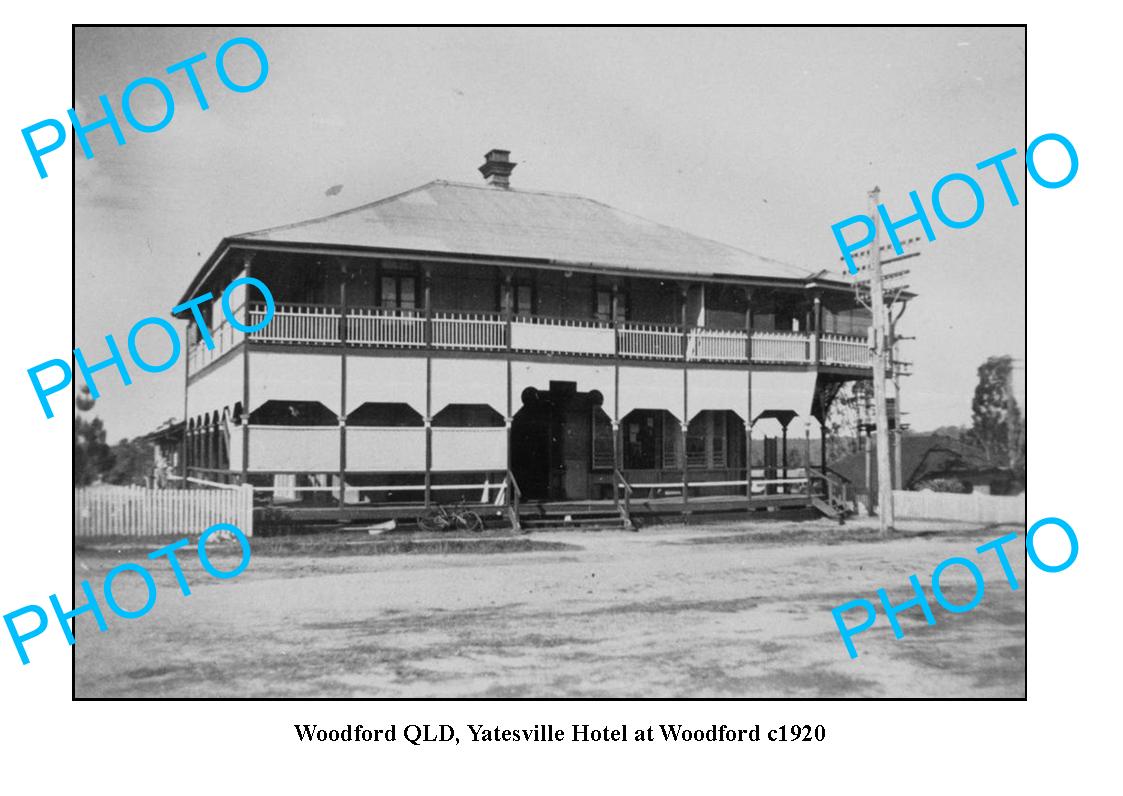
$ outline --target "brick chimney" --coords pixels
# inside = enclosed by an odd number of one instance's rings
[[[517,164],[509,160],[510,153],[508,150],[492,149],[485,156],[485,163],[478,168],[490,186],[506,189],[509,189],[509,176]]]

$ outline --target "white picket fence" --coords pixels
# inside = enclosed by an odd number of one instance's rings
[[[223,488],[154,489],[138,486],[95,485],[74,490],[74,520],[76,537],[89,537],[115,535],[138,536],[152,536],[170,534],[197,536],[213,524],[230,523],[251,537],[253,531],[253,489],[249,485]]]
[[[962,494],[925,491],[901,491],[893,490],[895,516],[902,519],[936,519],[983,523],[1005,523],[1024,524],[1026,516],[1025,496],[1000,496],[978,493]]]

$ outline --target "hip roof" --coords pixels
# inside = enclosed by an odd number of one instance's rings
[[[806,269],[761,256],[639,217],[593,200],[575,195],[498,188],[437,180],[385,199],[321,218],[234,236],[231,241],[369,248],[544,261],[563,265],[594,266],[612,270],[704,276],[806,279],[815,275]]]

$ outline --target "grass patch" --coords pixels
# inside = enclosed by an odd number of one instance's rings
[[[831,545],[848,544],[868,544],[921,539],[973,539],[996,531],[999,526],[989,525],[976,528],[950,530],[894,531],[884,538],[876,528],[864,527],[790,528],[783,530],[762,530],[750,528],[738,532],[662,542],[669,545],[722,545],[741,544],[761,546],[790,545],[794,543]]]
[[[484,533],[468,537],[433,534],[396,533],[373,536],[363,533],[334,532],[314,535],[259,537],[250,538],[251,553],[254,557],[351,556],[411,554],[490,554],[520,552],[551,552],[581,550],[581,546],[554,541],[538,540],[523,535]],[[142,539],[131,537],[76,541],[75,554],[99,555],[146,554],[183,537],[163,537],[155,536]],[[241,557],[241,547],[235,542],[209,542],[207,548],[210,558]]]

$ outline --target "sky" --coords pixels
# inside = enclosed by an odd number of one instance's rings
[[[146,135],[124,126],[127,145],[117,146],[107,128],[91,132],[92,161],[75,146],[76,340],[91,362],[107,354],[106,333],[123,343],[133,323],[150,315],[165,317],[222,237],[345,210],[438,179],[474,182],[485,151],[504,147],[517,162],[512,187],[581,194],[638,215],[812,270],[843,271],[831,224],[867,210],[867,192],[876,185],[892,218],[910,215],[909,191],[917,191],[932,217],[937,240],[919,246],[906,281],[917,296],[902,320],[903,354],[915,373],[903,382],[902,406],[914,430],[968,424],[977,368],[990,355],[1025,357],[1025,143],[1025,41],[1023,29],[981,28],[548,29],[496,28],[90,28],[76,31],[75,110],[84,122],[101,118],[98,95],[106,94],[120,115],[121,92],[137,76],[163,76],[175,95],[175,114],[166,128]],[[137,373],[127,389],[107,370],[97,406],[111,441],[144,433],[183,411],[183,363],[161,374]],[[946,229],[931,215],[931,187],[951,171],[976,175],[987,201],[981,219],[968,229]],[[250,94],[224,89],[213,67],[218,47],[237,35],[258,41],[270,60],[267,80]],[[993,170],[978,173],[974,164],[1014,146],[1020,153],[1009,169],[1019,204],[1011,207]],[[183,76],[165,76],[167,66],[204,51],[197,73],[210,107],[202,110]],[[234,48],[226,61],[233,80],[246,84],[257,75],[256,60],[247,48]],[[159,120],[165,107],[154,88],[134,93],[132,109],[147,124]],[[975,206],[966,187],[952,184],[941,197],[948,215],[964,219]],[[1024,368],[1014,388],[1024,408]]]

